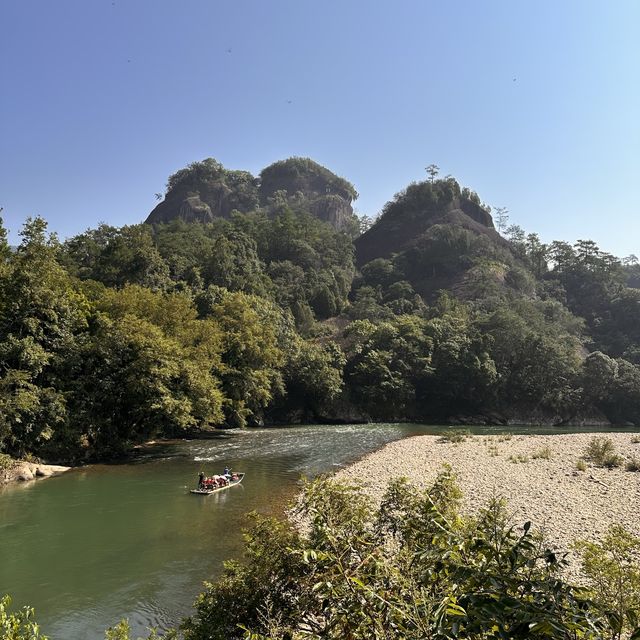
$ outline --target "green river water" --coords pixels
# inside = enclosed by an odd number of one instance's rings
[[[96,640],[104,637],[104,629],[127,616],[135,633],[142,634],[148,626],[168,627],[187,614],[204,581],[220,574],[222,561],[242,553],[241,531],[248,512],[280,513],[296,492],[300,476],[332,471],[391,441],[411,435],[437,432],[442,429],[416,425],[381,424],[367,425],[312,426],[245,430],[224,433],[213,439],[162,444],[150,448],[129,464],[95,465],[72,470],[58,477],[0,488],[0,594],[10,593],[14,606],[33,605],[43,632],[53,640]],[[188,489],[196,484],[198,472],[220,473],[226,464],[247,474],[242,485],[205,497],[188,494]],[[527,428],[529,433],[559,433],[571,429]],[[496,428],[473,428],[476,433],[500,433]]]

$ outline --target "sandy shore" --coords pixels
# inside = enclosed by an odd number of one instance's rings
[[[599,540],[611,523],[618,523],[640,537],[640,472],[625,471],[624,464],[631,458],[640,459],[640,443],[633,442],[640,434],[608,433],[603,435],[615,443],[616,451],[624,460],[623,467],[614,469],[597,468],[588,462],[587,471],[576,470],[576,463],[594,434],[578,434],[539,436],[515,435],[508,439],[503,436],[472,436],[457,444],[442,441],[438,436],[419,436],[391,443],[336,474],[336,478],[342,481],[361,483],[372,498],[379,500],[389,479],[405,475],[413,484],[425,488],[431,485],[443,464],[449,463],[457,474],[459,485],[464,494],[463,511],[471,514],[495,495],[505,497],[516,524],[531,519],[536,527],[543,527],[550,542],[566,550],[577,539]],[[547,447],[552,455],[549,459],[533,457]]]

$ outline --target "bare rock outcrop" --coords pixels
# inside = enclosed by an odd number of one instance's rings
[[[15,482],[26,482],[34,480],[38,478],[50,477],[61,474],[70,469],[68,466],[54,465],[21,461],[16,461],[14,465],[0,471],[0,485]]]

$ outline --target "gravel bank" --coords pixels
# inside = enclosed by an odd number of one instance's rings
[[[509,440],[502,436],[472,436],[457,444],[442,441],[438,436],[419,436],[391,443],[337,473],[336,478],[342,481],[361,483],[372,499],[379,500],[390,478],[404,475],[414,484],[423,488],[431,485],[443,464],[449,463],[457,474],[459,485],[464,494],[463,510],[471,514],[495,495],[506,498],[515,523],[532,520],[535,527],[544,527],[549,541],[566,550],[576,538],[598,541],[611,523],[618,523],[640,537],[640,472],[624,471],[624,464],[631,458],[640,459],[640,443],[633,442],[640,434],[608,433],[601,435],[611,439],[624,462],[622,468],[610,469],[596,468],[588,462],[587,471],[577,471],[576,464],[594,434],[549,435],[545,436],[514,435]],[[547,447],[551,454],[549,459],[533,457]]]

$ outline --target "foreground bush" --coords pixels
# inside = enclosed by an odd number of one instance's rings
[[[229,562],[222,580],[207,587],[196,603],[196,614],[181,625],[186,640],[340,638],[361,639],[404,638],[408,639],[609,638],[619,637],[605,606],[589,598],[592,592],[565,583],[559,573],[566,564],[565,555],[547,548],[526,522],[521,530],[508,525],[504,504],[495,499],[475,519],[463,520],[458,513],[459,492],[450,471],[443,472],[429,491],[422,493],[402,480],[391,482],[380,507],[376,510],[357,489],[320,479],[307,485],[298,511],[308,525],[304,535],[285,523],[259,517],[248,534],[245,563]],[[632,637],[640,638],[640,629]]]
[[[6,595],[0,598],[0,640],[48,640],[46,636],[40,634],[40,630],[38,625],[34,619],[34,613],[33,609],[29,607],[25,607],[15,612],[8,611],[12,600]]]
[[[634,536],[618,525],[611,525],[601,543],[579,541],[575,546],[581,551],[583,572],[590,581],[594,597],[599,599],[612,631],[610,637],[616,640],[622,637],[625,631],[639,624],[640,606],[640,539]],[[638,630],[634,637],[639,635]]]

